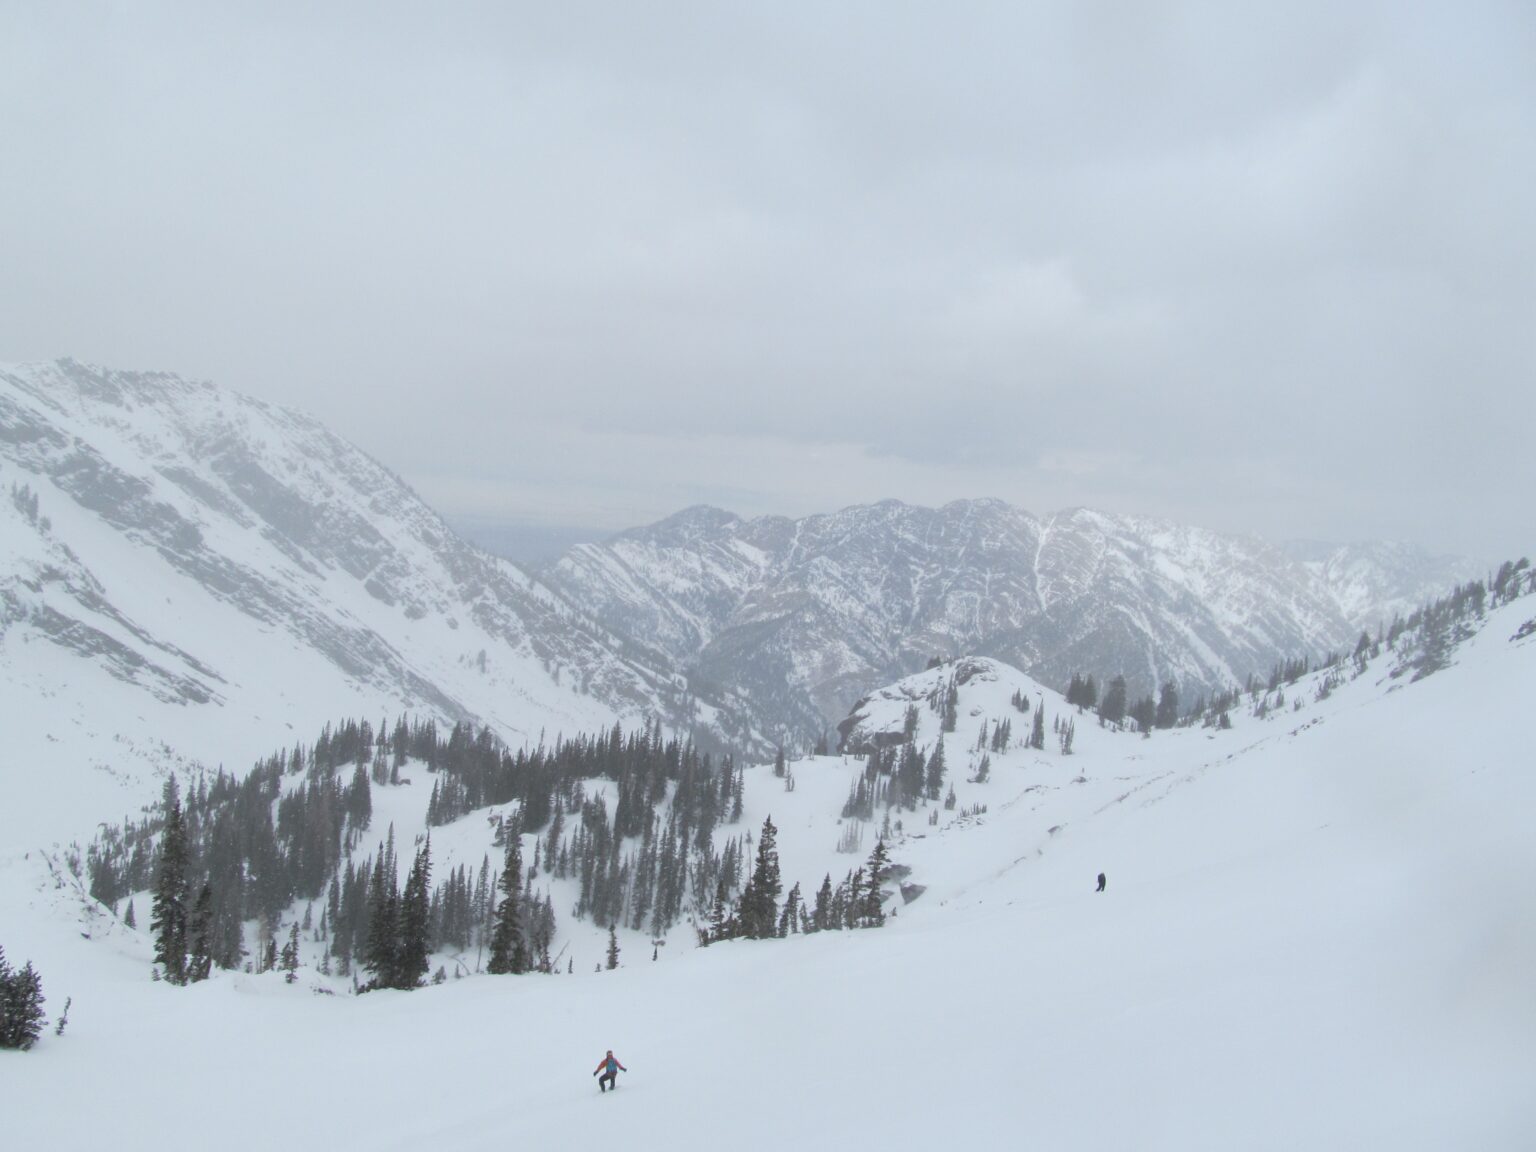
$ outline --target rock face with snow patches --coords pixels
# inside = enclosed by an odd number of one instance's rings
[[[49,696],[53,723],[99,725],[102,740],[150,739],[171,729],[143,709],[214,707],[226,737],[251,720],[254,751],[273,742],[272,723],[317,723],[354,710],[375,721],[387,709],[490,722],[508,737],[597,729],[625,716],[678,717],[684,685],[664,668],[619,654],[621,643],[514,566],[465,544],[393,473],[308,418],[207,385],[167,375],[108,371],[64,361],[0,370],[0,483],[8,497],[0,511],[0,675],[21,729],[39,725],[26,701]],[[219,757],[234,752],[193,742],[189,752]],[[123,724],[109,732],[113,700]]]
[[[1400,586],[1392,574],[1411,567],[1430,586],[1444,589],[1462,572],[1409,551],[1356,555],[1355,565],[1302,562],[1257,539],[1081,509],[1040,518],[998,501],[974,499],[931,509],[889,501],[796,520],[768,516],[746,520],[710,507],[692,508],[653,526],[575,548],[540,575],[611,628],[688,669],[698,684],[737,690],[756,703],[764,730],[800,735],[831,727],[867,689],[923,667],[932,658],[974,653],[996,656],[1059,688],[1076,672],[1125,676],[1134,699],[1173,679],[1186,699],[1263,674],[1286,657],[1318,654],[1352,643],[1371,616],[1370,590]]]
[[[1481,579],[1488,575],[1483,566],[1467,558],[1432,554],[1413,545],[1385,542],[1338,545],[1294,540],[1283,545],[1287,555],[1299,561],[1329,588],[1343,613],[1357,629],[1375,632],[1382,623],[1412,613],[1418,606],[1441,595],[1455,585]]]
[[[466,544],[392,472],[309,418],[172,374],[119,372],[63,361],[0,370],[0,539],[0,715],[22,752],[44,747],[63,723],[95,734],[95,767],[119,774],[174,729],[182,755],[236,761],[270,750],[274,723],[302,730],[342,715],[408,711],[484,721],[511,741],[604,728],[617,719],[656,716],[701,741],[750,751],[829,733],[862,695],[945,656],[993,655],[1060,689],[1074,671],[1125,675],[1135,695],[1175,679],[1185,697],[1268,670],[1279,658],[1351,645],[1377,596],[1394,603],[1435,583],[1437,568],[1411,553],[1360,550],[1291,557],[1258,541],[1080,509],[1041,519],[997,501],[963,501],[932,510],[891,501],[798,520],[694,508],[600,544],[579,546],[534,575]],[[47,698],[51,729],[40,724],[34,702]]]

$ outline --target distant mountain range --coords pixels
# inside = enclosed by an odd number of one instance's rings
[[[1124,674],[1133,699],[1172,679],[1186,699],[1268,673],[1280,659],[1352,646],[1359,633],[1481,571],[1469,562],[1390,545],[1298,550],[1157,520],[1076,509],[1041,518],[995,500],[967,500],[931,510],[890,501],[797,520],[769,516],[746,520],[715,508],[697,507],[602,543],[581,545],[537,574],[566,599],[709,688],[727,688],[756,703],[764,726],[791,736],[835,725],[866,690],[922,668],[933,658],[973,654],[997,657],[1060,689],[1076,671],[1106,679]]]
[[[65,361],[0,369],[0,690],[0,715],[17,750],[42,749],[61,724],[95,733],[93,768],[120,775],[161,765],[167,753],[239,763],[341,714],[377,719],[405,711],[486,722],[515,744],[655,716],[706,743],[752,751],[832,730],[861,695],[944,656],[996,656],[1059,688],[1076,671],[1126,676],[1134,696],[1172,677],[1187,699],[1296,655],[1349,646],[1362,628],[1481,572],[1474,565],[1401,547],[1284,548],[1180,525],[1078,509],[1041,518],[994,500],[960,501],[935,510],[889,501],[801,519],[751,518],[700,506],[525,570],[466,543],[393,473],[310,418],[175,375],[116,371]]]

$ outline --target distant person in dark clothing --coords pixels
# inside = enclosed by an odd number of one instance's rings
[[[593,1075],[603,1074],[599,1079],[600,1090],[606,1092],[609,1086],[616,1088],[616,1081],[618,1070],[628,1071],[615,1057],[612,1050],[608,1050],[605,1057],[601,1060]]]
[[[1105,891],[1107,883],[1106,875],[1102,872],[1100,872],[1097,877],[1097,887],[1096,891],[1101,892]]]

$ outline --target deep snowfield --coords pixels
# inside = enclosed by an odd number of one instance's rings
[[[54,1015],[73,996],[69,1029],[26,1054],[0,1053],[0,1127],[10,1148],[367,1148],[371,1149],[921,1147],[1080,1149],[1530,1149],[1536,1141],[1536,847],[1529,705],[1536,687],[1536,639],[1508,640],[1534,607],[1529,598],[1497,613],[1451,668],[1417,684],[1385,681],[1386,660],[1320,703],[1301,684],[1287,694],[1307,705],[1218,733],[1191,729],[1143,739],[1104,732],[1080,717],[1076,756],[1019,752],[994,760],[994,780],[962,790],[961,805],[985,799],[988,815],[933,830],[916,820],[893,854],[928,891],[881,930],[690,948],[679,929],[657,963],[638,937],[627,941],[623,969],[594,974],[591,939],[572,976],[468,979],[413,993],[318,996],[310,971],[292,988],[274,976],[227,975],[186,989],[148,981],[148,940],[82,911],[67,882],[40,884],[39,855],[0,871],[0,937],[13,964],[35,961]],[[785,881],[814,891],[824,863],[842,871],[862,857],[827,856],[852,765],[830,758],[796,765],[797,791],[786,797],[766,767],[754,772],[747,826],[771,809],[782,829]],[[589,1074],[608,1047],[630,1068],[615,1096],[600,1097]],[[966,696],[949,761],[961,770],[977,724]]]

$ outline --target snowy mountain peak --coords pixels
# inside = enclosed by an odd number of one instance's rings
[[[649,539],[671,546],[692,544],[727,531],[740,523],[740,518],[733,513],[708,505],[692,505],[644,529],[632,529],[620,534],[621,538],[631,536],[639,532]]]
[[[791,521],[778,516],[741,520],[713,509],[684,514],[685,532],[673,520],[574,550],[540,574],[571,603],[691,673],[696,683],[729,690],[752,702],[761,728],[807,737],[836,724],[868,689],[925,666],[934,656],[990,655],[1027,670],[1043,683],[1064,687],[1074,672],[1124,677],[1133,696],[1152,694],[1171,679],[1187,700],[1266,675],[1281,660],[1352,646],[1373,596],[1400,587],[1384,574],[1399,570],[1390,553],[1375,558],[1375,584],[1340,562],[1329,569],[1301,562],[1262,540],[1079,507],[1040,518],[998,500],[959,500],[934,510],[890,500]],[[1407,582],[1420,599],[1455,582],[1453,568],[1418,567],[1425,582]]]
[[[420,712],[450,721],[475,717],[515,744],[550,732],[598,729],[623,716],[677,716],[683,687],[664,669],[618,652],[619,642],[514,567],[465,544],[397,476],[308,417],[167,374],[122,372],[63,361],[0,368],[0,480],[13,496],[0,521],[0,671],[6,728],[25,750],[44,748],[61,722],[93,732],[93,755],[124,781],[163,766],[155,747],[174,729],[180,753],[209,760],[252,758],[274,742],[273,725],[316,725],[339,715]],[[46,723],[35,703],[49,697]],[[193,723],[173,714],[197,710]]]

